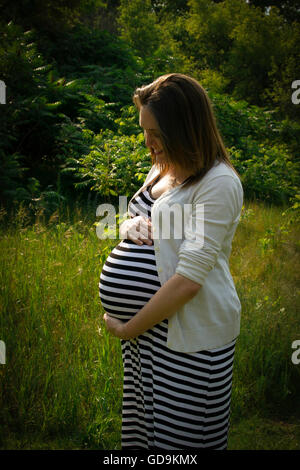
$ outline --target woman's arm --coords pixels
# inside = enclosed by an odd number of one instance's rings
[[[140,335],[165,319],[170,317],[185,304],[195,296],[201,287],[201,285],[179,274],[174,274],[156,293],[135,316],[126,323],[111,317],[107,314],[103,315],[107,327],[110,332],[121,339],[131,339]]]

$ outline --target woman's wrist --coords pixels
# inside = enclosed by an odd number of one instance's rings
[[[126,323],[123,323],[120,329],[120,338],[124,340],[129,340],[134,338],[134,336],[131,336],[128,330],[128,322],[124,322]]]
[[[109,332],[120,339],[128,340],[131,339],[130,335],[128,334],[126,326],[127,324],[120,320],[110,316],[108,313],[105,313],[103,317],[104,320],[106,324],[106,326]]]

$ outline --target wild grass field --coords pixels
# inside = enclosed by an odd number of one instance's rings
[[[0,364],[0,449],[120,449],[122,382],[122,366],[119,340],[107,334],[102,319],[103,312],[99,301],[98,284],[101,267],[111,249],[119,240],[101,240],[96,236],[95,215],[78,209],[68,214],[54,213],[47,222],[39,215],[32,224],[25,209],[20,208],[18,214],[9,224],[2,224],[0,243],[1,262],[0,269],[0,339],[6,344],[6,364]],[[300,449],[300,411],[299,407],[300,377],[300,366],[292,362],[292,342],[300,339],[299,286],[297,277],[300,270],[300,247],[296,224],[289,224],[289,213],[283,214],[285,209],[254,202],[246,202],[232,247],[231,270],[242,305],[241,333],[237,345],[235,360],[229,449]]]

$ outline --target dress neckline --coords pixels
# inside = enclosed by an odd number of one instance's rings
[[[157,198],[153,197],[152,192],[152,188],[159,180],[161,176],[160,174],[159,174],[146,189],[147,189],[149,196],[150,194],[151,199],[155,200],[159,198]]]
[[[181,186],[187,181],[191,178],[192,175],[188,176],[184,181],[176,186],[171,188],[160,195],[159,197],[155,198],[152,193],[152,189],[154,185],[158,182],[161,176],[160,174],[159,174],[146,189],[147,189],[149,196],[150,194],[151,199],[155,200],[159,199],[162,195],[171,191]]]

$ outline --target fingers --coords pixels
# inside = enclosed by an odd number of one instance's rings
[[[139,239],[144,243],[150,245],[152,244],[151,227],[151,223],[148,219],[141,221],[139,227],[139,235],[140,233]]]
[[[140,225],[140,235],[139,239],[144,243],[148,245],[152,245],[153,241],[152,240],[152,225],[150,220],[145,218],[141,220]]]
[[[153,241],[152,240],[152,225],[150,219],[145,217],[139,216],[132,219],[132,226],[128,229],[127,233],[127,237],[135,243],[141,246],[143,244],[152,245]]]

